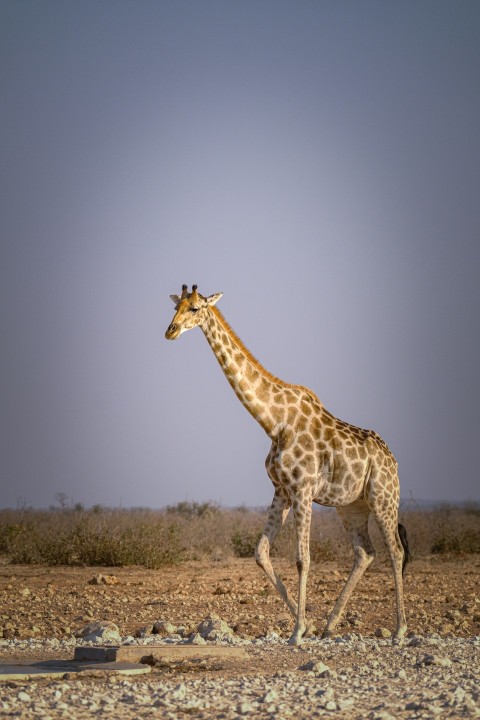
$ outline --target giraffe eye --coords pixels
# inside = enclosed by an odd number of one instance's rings
[[[194,313],[194,314],[198,312],[199,308],[191,307],[189,308],[190,312]]]

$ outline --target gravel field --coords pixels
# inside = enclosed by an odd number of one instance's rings
[[[0,686],[0,717],[50,718],[107,716],[124,719],[159,717],[172,718],[188,717],[230,719],[248,716],[261,718],[308,717],[367,718],[382,720],[393,718],[455,718],[480,716],[480,637],[443,639],[433,633],[430,637],[413,636],[401,646],[392,646],[390,640],[366,638],[358,635],[349,635],[331,640],[311,639],[299,649],[292,649],[276,636],[250,641],[232,638],[229,644],[238,644],[245,648],[246,658],[236,672],[225,663],[203,661],[170,668],[154,666],[150,674],[129,678],[121,676],[76,678],[67,680],[9,681]],[[2,650],[18,657],[29,656],[34,651],[45,656],[71,654],[73,642],[29,641],[3,640]],[[272,666],[283,668],[272,673]]]
[[[456,718],[480,716],[480,607],[477,556],[466,561],[449,563],[430,560],[414,563],[406,582],[406,603],[410,632],[401,645],[392,645],[388,635],[393,626],[393,588],[388,566],[380,566],[366,576],[351,604],[336,638],[323,640],[316,634],[297,649],[286,644],[292,624],[279,601],[251,560],[224,563],[197,563],[151,572],[138,568],[107,569],[95,568],[48,568],[13,566],[0,566],[0,663],[29,662],[50,659],[73,659],[74,646],[110,642],[129,645],[198,643],[205,647],[225,646],[243,649],[244,658],[215,657],[178,662],[156,662],[149,674],[129,677],[94,673],[66,676],[60,679],[12,680],[0,682],[0,717],[37,718],[226,718],[300,718],[325,717],[387,720],[391,718]],[[309,616],[315,618],[320,631],[349,566],[331,562],[313,570],[309,596]],[[114,634],[92,641],[74,635],[95,620],[109,622]],[[295,582],[295,570],[286,565],[280,570],[288,582]]]

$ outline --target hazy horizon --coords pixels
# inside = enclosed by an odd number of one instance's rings
[[[130,512],[134,513],[151,512],[182,512],[182,505],[186,514],[190,510],[194,513],[196,506],[200,508],[204,504],[222,511],[266,512],[270,506],[269,502],[263,505],[248,505],[243,503],[239,505],[224,505],[213,500],[193,501],[183,500],[157,507],[148,505],[130,506],[125,506],[121,504],[112,506],[95,503],[91,505],[75,502],[72,498],[66,497],[61,500],[54,498],[52,502],[44,506],[34,506],[20,502],[16,507],[1,507],[0,511],[27,512],[77,512]],[[462,508],[466,509],[470,507],[478,508],[480,501],[470,499],[454,501],[440,499],[436,500],[406,497],[400,497],[400,511],[431,510],[439,509],[443,507]],[[313,512],[336,512],[336,507],[328,506],[313,503]]]
[[[205,1],[177,0],[173,3],[113,1],[5,0],[0,4],[1,111],[0,116],[0,331],[0,507],[49,507],[59,492],[84,505],[164,507],[182,501],[214,501],[226,506],[267,506],[274,492],[263,466],[270,440],[235,398],[198,328],[172,343],[163,338],[174,311],[169,295],[197,282],[201,294],[225,293],[217,307],[265,369],[286,381],[311,387],[331,413],[355,425],[378,431],[399,461],[401,496],[446,501],[479,499],[476,450],[479,435],[480,185],[480,2],[438,0],[407,4],[386,0]]]

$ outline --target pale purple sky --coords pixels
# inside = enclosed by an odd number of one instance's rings
[[[1,388],[0,409],[0,508],[23,502],[42,507],[52,504],[58,491],[83,504],[162,507],[183,500],[255,505],[269,504],[273,491],[263,466],[270,442],[229,388],[199,329],[170,344],[163,337],[174,310],[168,295],[196,282],[201,293],[225,292],[218,307],[255,356],[281,379],[311,387],[331,412],[351,423],[378,430],[399,460],[403,497],[451,500],[478,499],[480,247],[480,9],[478,0],[367,1],[198,0],[167,2],[1,0],[0,7],[0,253]]]

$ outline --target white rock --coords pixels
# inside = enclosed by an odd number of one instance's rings
[[[317,674],[322,676],[322,675],[331,669],[321,661],[311,660],[299,667],[300,670],[308,671],[312,671]]]
[[[186,640],[186,644],[201,645],[205,645],[207,644],[205,639],[198,633],[194,633]]]
[[[177,632],[177,628],[170,622],[165,620],[161,620],[154,623],[153,628],[153,633],[164,636],[173,634]]]
[[[253,708],[251,704],[247,702],[241,702],[237,707],[237,712],[241,715],[246,715],[252,712]]]
[[[438,655],[425,654],[417,659],[417,666],[426,665],[424,666],[437,665],[447,667],[452,666],[452,661],[447,657],[438,656]]]
[[[276,691],[272,689],[267,692],[265,696],[263,697],[262,702],[267,703],[271,703],[277,700],[278,700],[278,695]]]
[[[184,700],[187,694],[187,689],[185,685],[186,684],[180,683],[182,684],[177,685],[174,689],[169,695],[169,699],[182,700]]]
[[[82,638],[87,641],[99,641],[97,640],[121,643],[121,638],[118,627],[113,623],[109,621],[100,621],[89,624],[77,632],[76,636]]]
[[[196,632],[200,634],[203,638],[212,640],[217,639],[221,639],[221,635],[232,635],[234,632],[232,628],[224,621],[217,616],[213,615],[198,625]]]
[[[390,630],[386,628],[382,627],[381,628],[377,628],[374,633],[376,637],[383,638],[390,638],[392,634]]]

